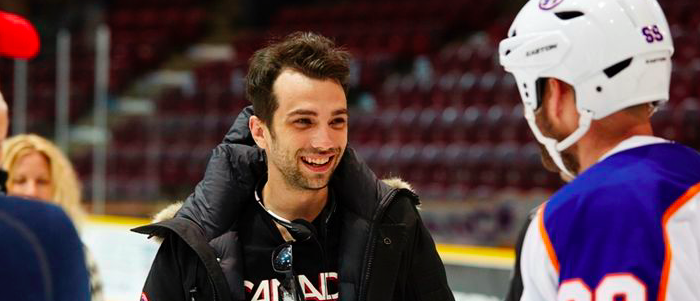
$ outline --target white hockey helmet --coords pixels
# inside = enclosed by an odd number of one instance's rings
[[[644,103],[659,103],[668,101],[671,70],[671,56],[674,51],[670,29],[657,0],[530,0],[520,11],[508,32],[508,37],[499,44],[500,61],[506,70],[514,75],[523,102],[528,123],[539,142],[544,145],[559,168],[570,176],[575,175],[564,166],[560,153],[575,143],[587,132],[592,120],[600,119],[628,107]],[[540,106],[543,86],[538,79],[555,78],[574,86],[576,106],[580,115],[579,128],[561,142],[543,135],[535,123],[534,111]]]

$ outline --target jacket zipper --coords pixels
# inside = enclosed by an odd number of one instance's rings
[[[394,189],[388,193],[386,197],[381,201],[378,209],[375,213],[375,215],[372,220],[369,235],[369,243],[366,250],[365,255],[364,262],[366,262],[366,270],[364,276],[361,280],[359,291],[359,301],[367,300],[366,292],[373,261],[374,255],[374,250],[376,246],[376,240],[374,239],[375,233],[375,224],[376,219],[383,215],[385,210],[394,198],[400,189]]]
[[[190,297],[190,301],[196,301],[200,298],[197,298],[198,288],[197,286],[193,286],[189,291]],[[207,278],[212,288],[213,296],[213,301],[214,301],[218,300],[216,292],[216,286],[215,286],[213,281],[209,275],[207,275]]]
[[[189,290],[190,301],[195,301],[197,300],[196,296],[197,292],[198,291],[196,285]]]
[[[334,214],[336,210],[336,204],[334,200],[333,202],[331,212],[327,215],[325,219],[325,223],[323,223],[323,229],[322,227],[324,241],[321,252],[322,252],[323,264],[324,265],[323,270],[327,272],[330,272],[330,265],[329,261],[326,257],[326,250],[328,250],[328,224],[331,218]]]
[[[215,286],[213,281],[210,275],[208,275],[207,278],[211,285],[213,289],[213,301],[219,300],[218,299],[217,294],[217,287]]]

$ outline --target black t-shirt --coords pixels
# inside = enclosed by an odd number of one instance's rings
[[[335,211],[335,202],[331,193],[329,193],[329,200],[319,216],[312,223],[317,231],[315,237],[305,241],[292,243],[293,271],[298,284],[297,288],[304,294],[306,300],[338,300],[337,256],[338,252],[338,215]],[[275,272],[272,267],[272,253],[281,245],[285,243],[284,238],[267,212],[257,202],[251,202],[245,210],[239,228],[239,235],[242,248],[244,266],[243,275],[246,294],[246,300],[253,300],[278,301],[277,288],[284,278],[283,274]]]

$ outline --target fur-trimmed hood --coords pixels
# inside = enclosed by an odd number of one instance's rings
[[[152,221],[152,223],[156,223],[168,220],[174,218],[179,209],[183,206],[183,202],[177,202],[172,204],[171,204],[166,207],[153,216]]]

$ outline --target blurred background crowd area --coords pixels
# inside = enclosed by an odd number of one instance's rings
[[[541,168],[539,150],[524,120],[515,81],[498,64],[498,45],[523,0],[443,0],[429,1],[407,0],[304,1],[260,0],[116,0],[110,1],[0,0],[0,9],[28,17],[38,28],[43,46],[40,56],[28,63],[27,104],[27,131],[53,138],[56,118],[56,39],[61,28],[71,34],[70,71],[70,142],[66,148],[82,180],[86,205],[90,206],[93,187],[93,145],[107,142],[105,193],[107,204],[104,214],[148,216],[169,202],[185,199],[203,175],[211,149],[219,143],[241,109],[249,104],[244,95],[244,79],[250,55],[271,37],[280,37],[297,30],[321,32],[353,53],[349,99],[351,110],[349,137],[351,145],[381,177],[400,176],[411,183],[423,199],[423,218],[439,242],[501,246],[511,246],[526,213],[564,184],[557,175]],[[672,29],[675,46],[671,101],[652,118],[657,135],[700,149],[700,1],[694,0],[660,0]],[[107,131],[94,128],[95,30],[104,23],[110,30],[108,108]],[[14,99],[14,62],[3,58],[0,62],[0,87],[11,107]]]

